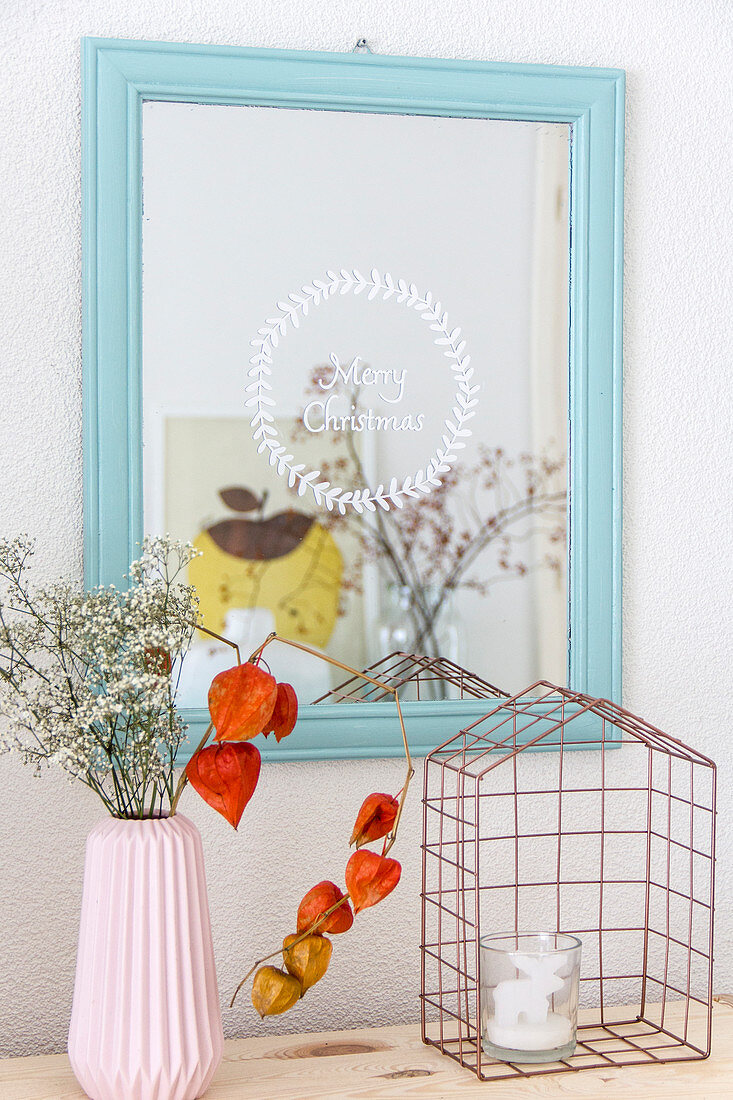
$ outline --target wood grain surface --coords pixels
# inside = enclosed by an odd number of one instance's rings
[[[578,1100],[656,1100],[660,1098],[733,1097],[733,997],[720,996],[715,1004],[713,1053],[710,1059],[687,1063],[596,1070],[482,1084],[468,1071],[421,1042],[417,1025],[227,1041],[223,1060],[205,1100],[310,1100],[321,1098],[388,1100],[393,1097],[446,1099],[484,1096],[493,1100],[542,1100],[545,1096]],[[65,1055],[0,1060],[0,1100],[84,1100]]]

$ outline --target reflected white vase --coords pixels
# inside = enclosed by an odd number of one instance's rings
[[[177,706],[184,708],[204,708],[210,682],[219,672],[231,667],[234,660],[232,646],[210,640],[197,640],[191,647],[182,666],[177,695]],[[267,664],[275,679],[291,683],[302,703],[309,703],[330,691],[331,681],[328,665],[316,657],[291,648],[272,646],[267,652]],[[255,607],[251,608],[231,608],[227,614],[224,627],[224,637],[238,645],[244,659],[275,629],[275,617],[270,609]]]
[[[386,587],[387,604],[377,625],[378,655],[375,659],[395,651],[413,653],[434,658],[442,657],[456,663],[461,660],[462,636],[454,607],[454,592],[444,594],[439,609],[432,619],[430,631],[426,631],[423,620],[414,606],[417,594],[427,608],[434,606],[439,594],[435,586],[423,586],[415,590],[410,587],[391,582]]]
[[[193,1100],[205,1092],[222,1057],[223,1036],[207,899],[201,838],[194,824],[180,814],[171,818],[124,820],[109,818],[91,831],[87,843],[79,943],[68,1052],[77,1081],[92,1100]]]

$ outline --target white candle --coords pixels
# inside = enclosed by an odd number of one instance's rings
[[[534,1024],[520,1020],[514,1024],[501,1026],[493,1019],[487,1023],[487,1037],[495,1046],[510,1050],[537,1051],[549,1051],[566,1045],[572,1038],[572,1026],[567,1018],[559,1014],[550,1012],[543,1023]]]
[[[564,963],[562,956],[533,957],[516,953],[509,956],[516,967],[525,977],[500,982],[493,990],[494,1012],[486,1022],[487,1039],[496,1046],[511,1050],[536,1051],[549,1051],[566,1045],[572,1038],[572,1025],[567,1018],[550,1010],[550,996],[563,988],[563,980],[555,972]]]

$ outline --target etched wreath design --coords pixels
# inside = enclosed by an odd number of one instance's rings
[[[328,270],[324,280],[316,279],[277,303],[278,315],[267,319],[249,345],[257,350],[250,360],[245,407],[254,410],[250,423],[259,454],[268,453],[269,463],[303,496],[310,490],[319,506],[345,514],[348,507],[360,514],[365,510],[374,512],[378,506],[387,511],[393,506],[403,508],[404,500],[425,495],[441,485],[440,474],[447,473],[457,458],[455,452],[465,447],[465,440],[472,432],[464,426],[475,414],[480,386],[471,384],[474,373],[460,328],[450,328],[447,314],[429,291],[423,296],[414,284],[374,269],[366,278],[357,269],[338,273]],[[358,295],[366,290],[368,299],[396,297],[396,301],[416,310],[435,333],[434,343],[444,348],[457,385],[453,406],[445,420],[441,441],[425,468],[407,476],[400,485],[394,477],[387,486],[381,484],[374,490],[367,487],[348,491],[320,478],[320,470],[306,470],[305,464],[297,463],[281,441],[271,409],[275,407],[271,382],[273,353],[290,326],[297,329],[309,311],[337,293]]]

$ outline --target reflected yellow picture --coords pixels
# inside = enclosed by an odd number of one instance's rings
[[[189,567],[189,580],[196,587],[204,622],[213,630],[222,633],[229,610],[245,608],[266,608],[273,612],[276,630],[283,636],[322,648],[329,642],[336,623],[344,565],[342,556],[331,533],[312,517],[292,509],[264,518],[247,518],[243,515],[225,519],[202,531],[192,541],[201,554]]]

